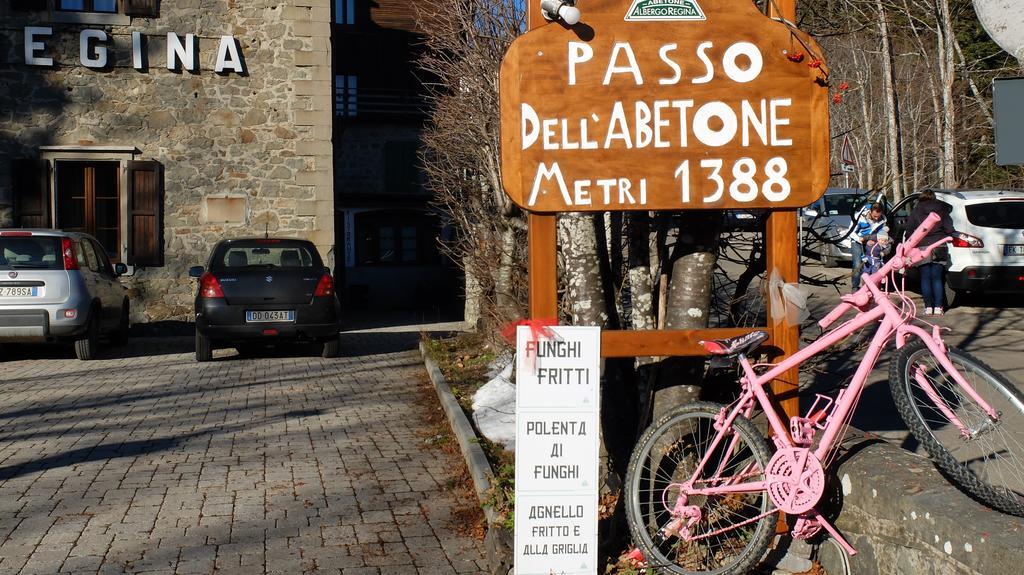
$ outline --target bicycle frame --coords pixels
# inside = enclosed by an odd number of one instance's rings
[[[686,495],[712,495],[768,491],[767,481],[743,481],[749,473],[749,465],[737,475],[723,476],[727,462],[736,448],[738,437],[732,437],[715,471],[708,479],[698,480],[738,416],[751,417],[756,405],[760,405],[772,430],[776,449],[810,448],[809,444],[798,443],[776,410],[765,387],[771,381],[868,325],[878,323],[878,328],[848,387],[831,403],[822,408],[821,413],[808,414],[808,420],[823,432],[818,445],[811,453],[820,462],[827,462],[859,400],[867,380],[889,342],[895,338],[897,349],[903,348],[909,337],[919,337],[950,376],[995,421],[1001,415],[984,401],[950,362],[938,328],[933,326],[932,334],[910,321],[916,318],[912,301],[907,313],[898,308],[879,284],[901,268],[924,259],[934,249],[952,239],[946,239],[920,251],[915,246],[936,221],[937,216],[926,229],[924,225],[905,246],[900,246],[895,257],[876,273],[863,275],[863,286],[858,292],[843,297],[843,302],[819,323],[826,329],[849,309],[857,308],[856,316],[826,333],[813,343],[759,375],[745,356],[739,355],[739,363],[743,371],[741,395],[731,406],[724,408],[715,427],[717,432],[709,445],[703,458],[680,491]],[[913,374],[933,402],[967,438],[972,433],[944,403],[928,381],[919,374]],[[820,523],[851,553],[856,553],[825,520]],[[672,508],[676,514],[685,508],[685,498],[680,498]],[[803,465],[809,454],[805,452],[800,455],[799,465]],[[772,509],[754,520],[778,510]],[[709,486],[696,487],[698,481]]]

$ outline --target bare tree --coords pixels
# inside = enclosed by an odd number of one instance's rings
[[[525,215],[505,196],[501,183],[500,160],[500,116],[497,84],[501,60],[508,46],[524,29],[525,17],[522,5],[514,0],[423,0],[414,4],[426,35],[425,48],[420,64],[424,72],[431,106],[430,122],[424,133],[424,167],[439,210],[448,217],[458,234],[455,240],[443,246],[454,259],[462,264],[467,284],[467,310],[476,311],[495,326],[525,314]]]

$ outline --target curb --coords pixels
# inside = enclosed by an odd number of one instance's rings
[[[497,520],[497,514],[493,508],[484,505],[489,490],[494,478],[494,474],[483,451],[473,428],[440,370],[428,355],[425,344],[421,341],[419,347],[426,369],[456,437],[472,478],[477,497],[483,510],[489,526]]]

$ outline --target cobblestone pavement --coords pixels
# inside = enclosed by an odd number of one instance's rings
[[[189,338],[140,338],[94,362],[78,362],[67,350],[22,346],[10,348],[0,365],[0,574],[108,573],[247,574],[265,573],[402,574],[483,573],[483,545],[452,530],[452,511],[458,504],[445,486],[462,463],[426,446],[416,401],[424,368],[414,347],[417,334],[368,332],[342,334],[347,357],[327,361],[300,351],[261,359],[240,359],[231,352],[218,352],[217,361],[201,365],[194,362]]]

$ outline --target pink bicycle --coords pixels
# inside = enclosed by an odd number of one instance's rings
[[[633,539],[651,567],[665,573],[747,574],[762,559],[775,532],[778,511],[797,517],[791,535],[806,540],[824,529],[851,555],[857,552],[815,508],[826,489],[826,472],[836,455],[866,381],[884,348],[894,340],[898,353],[890,368],[889,381],[893,398],[905,424],[947,476],[963,490],[997,510],[1024,516],[1024,396],[1013,384],[974,357],[942,343],[940,328],[917,320],[915,306],[897,285],[897,271],[921,261],[951,237],[920,250],[917,245],[939,219],[933,213],[906,243],[898,246],[894,257],[876,273],[863,276],[863,288],[848,296],[818,324],[826,330],[852,308],[859,313],[799,352],[775,365],[752,365],[745,356],[768,338],[764,331],[704,344],[714,363],[740,366],[740,396],[731,404],[695,403],[681,406],[650,426],[639,440],[629,463],[625,490],[627,518]],[[870,324],[880,324],[850,384],[833,398],[819,394],[805,417],[791,417],[787,425],[774,408],[765,386],[773,379]],[[750,420],[759,405],[772,432],[773,452],[761,429]]]

